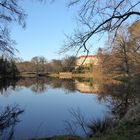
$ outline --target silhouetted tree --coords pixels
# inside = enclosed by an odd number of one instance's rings
[[[0,77],[4,78],[2,77],[8,77],[15,78],[19,73],[15,64],[14,60],[10,59],[12,60],[9,60],[5,58],[1,57],[0,60]]]

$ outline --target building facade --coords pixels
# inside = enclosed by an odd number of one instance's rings
[[[82,56],[78,57],[76,63],[76,67],[82,66],[87,67],[91,65],[98,65],[98,59],[97,55],[90,55],[88,56]]]

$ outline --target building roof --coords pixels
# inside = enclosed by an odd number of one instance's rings
[[[86,55],[84,56],[79,56],[78,59],[83,58],[94,58],[98,56],[96,55]]]

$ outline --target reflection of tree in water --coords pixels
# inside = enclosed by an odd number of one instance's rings
[[[16,88],[16,81],[17,83],[18,79],[1,79],[0,82],[0,94],[6,96],[8,96],[11,92],[11,90],[15,90]]]
[[[140,96],[138,94],[139,92],[136,92],[136,88],[138,91],[140,91],[140,89],[139,85],[128,83],[123,83],[123,87],[121,92],[120,90],[120,94],[119,97],[114,97],[114,99],[112,99],[116,102],[113,102],[113,113],[117,114],[120,120],[123,116],[124,118],[124,116],[130,107],[132,107],[138,104],[140,100]],[[139,90],[138,89],[139,87]]]
[[[51,86],[53,88],[60,88],[65,89],[63,90],[67,92],[67,93],[75,91],[75,85],[74,80],[70,79],[62,79],[56,78],[46,77],[42,78],[44,77],[40,78],[22,78],[18,80],[8,80],[10,79],[2,80],[1,82],[2,84],[0,86],[0,93],[6,95],[12,93],[7,91],[10,90],[19,90],[23,88],[21,87],[31,88],[32,91],[36,93],[42,93],[46,91],[49,86]]]
[[[75,84],[74,80],[63,80],[62,84],[62,88],[65,89],[66,89],[67,93],[72,92],[73,92],[77,89],[75,89]]]
[[[50,86],[53,88],[60,88],[62,84],[62,80],[58,78],[52,78],[51,81]]]
[[[46,91],[49,86],[51,86],[53,88],[63,88],[65,91],[70,92],[75,91],[75,85],[74,80],[70,79],[63,79],[55,78],[47,77],[45,78],[27,78],[19,80],[17,84],[21,86],[23,86],[31,88],[33,92],[38,93],[42,93]]]
[[[112,110],[112,113],[119,119],[121,119],[125,114],[128,110],[129,108],[135,106],[138,102],[139,104],[140,98],[140,94],[139,96],[140,88],[139,83],[138,81],[134,81],[134,79],[133,79],[129,81],[120,82],[114,81],[108,81],[100,82],[100,84],[97,96],[98,96],[98,100],[100,101],[104,100],[105,102],[108,98],[106,97],[111,97],[111,102],[110,106]]]
[[[33,85],[32,83],[31,89],[33,92],[38,93],[42,93],[47,90],[47,86],[48,87],[46,83],[44,78],[42,79],[36,79],[36,81]]]
[[[67,93],[74,92],[75,90],[75,83],[73,79],[64,79],[54,78],[56,79],[52,79],[51,83],[51,87],[54,88],[63,88],[66,92]]]
[[[18,105],[13,105],[15,106],[9,106],[5,107],[2,111],[1,109],[0,116],[0,139],[3,140],[10,140],[14,139],[14,133],[16,124],[20,122],[19,117],[19,115],[23,113],[25,111],[21,109],[20,109]]]

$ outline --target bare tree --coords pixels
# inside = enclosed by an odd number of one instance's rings
[[[135,33],[135,38],[132,36],[128,29],[129,29],[128,26],[124,26],[119,29],[115,39],[111,36],[110,38],[109,36],[108,46],[109,46],[107,51],[100,55],[99,54],[100,61],[101,59],[100,65],[102,65],[103,72],[104,71],[107,75],[107,73],[115,75],[122,74],[126,75],[130,78],[133,75],[137,73],[139,73],[140,64],[139,59],[140,59],[139,42],[139,38],[137,38],[139,35],[139,33],[137,37]],[[114,40],[113,43],[112,42],[111,44],[112,40]]]
[[[56,72],[61,72],[62,70],[62,61],[61,60],[53,59],[51,63],[52,71],[58,73]]]
[[[111,67],[113,65],[114,70],[120,72],[124,73],[125,74],[130,77],[130,64],[132,60],[130,58],[131,52],[132,54],[131,49],[131,47],[128,35],[128,33],[127,29],[126,29],[122,28],[124,29],[119,30],[118,35],[117,33],[116,38],[113,44],[111,50],[112,48],[111,52],[110,57],[112,64],[108,65]]]
[[[6,55],[13,55],[17,49],[13,46],[15,45],[15,41],[14,41],[10,38],[9,27],[8,27],[10,23],[17,23],[23,27],[24,29],[26,25],[26,24],[25,20],[27,15],[26,14],[22,8],[21,5],[23,1],[21,2],[20,0],[0,0],[0,51]],[[36,0],[42,2],[46,0]]]
[[[0,0],[0,51],[4,52],[2,53],[7,53],[14,54],[14,52],[16,49],[14,48],[14,44],[15,42],[14,41],[10,39],[9,30],[7,25],[9,25],[9,23],[14,22],[18,23],[20,25],[24,28],[25,26],[25,21],[26,15],[23,10],[19,5],[19,1],[17,0]]]
[[[36,56],[32,58],[31,61],[34,65],[34,67],[36,71],[37,74],[41,72],[44,72],[45,70],[45,65],[47,61],[45,57],[41,56]]]
[[[70,71],[74,70],[76,63],[76,57],[72,56],[67,56],[61,60],[62,62],[63,71]]]
[[[134,0],[136,1],[128,0],[80,0],[70,0],[69,5],[69,7],[74,6],[78,6],[78,13],[77,18],[80,24],[81,24],[80,29],[76,30],[73,35],[68,37],[68,40],[64,46],[63,52],[71,49],[72,48],[77,49],[77,53],[83,48],[87,53],[88,55],[89,50],[88,45],[89,41],[94,38],[94,36],[98,37],[98,35],[102,35],[105,33],[114,32],[114,38],[115,38],[119,28],[125,23],[129,23],[134,21],[139,18],[140,14],[140,0]]]

